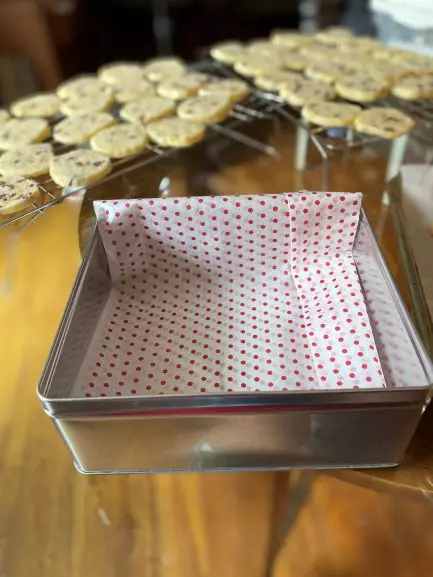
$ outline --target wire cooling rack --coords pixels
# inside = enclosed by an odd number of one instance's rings
[[[163,158],[168,158],[180,149],[166,149],[149,143],[143,152],[135,156],[113,161],[113,171],[103,179],[85,187],[59,187],[48,174],[40,179],[34,179],[39,189],[39,197],[23,211],[9,215],[0,215],[0,228],[19,221],[31,222],[50,207],[62,201],[67,197],[80,191],[88,190],[126,173],[137,169]],[[276,148],[242,132],[242,127],[255,120],[275,119],[276,110],[280,108],[280,104],[264,98],[254,90],[244,101],[235,104],[228,118],[220,124],[211,124],[207,126],[205,140],[209,140],[213,136],[218,135],[222,136],[271,156],[279,157],[280,155]],[[190,66],[191,70],[203,72],[215,77],[226,77],[231,75],[209,59]],[[57,154],[78,148],[89,148],[88,143],[75,147],[70,146],[66,147],[52,141],[48,140],[53,145],[54,151]],[[119,107],[111,111],[120,123],[122,121],[119,116]]]

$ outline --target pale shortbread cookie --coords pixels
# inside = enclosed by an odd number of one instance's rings
[[[433,59],[432,57],[417,55],[412,55],[396,60],[396,62],[403,66],[410,74],[416,74],[420,75],[429,74],[433,74]]]
[[[350,61],[346,63],[339,61],[326,61],[324,62],[316,62],[309,66],[305,70],[305,75],[309,78],[325,83],[332,84],[340,78],[346,75],[351,74],[357,71],[356,66],[351,65]]]
[[[142,77],[139,81],[126,81],[119,85],[113,86],[115,100],[119,103],[125,103],[134,101],[149,97],[155,96],[156,92],[152,83]]]
[[[366,72],[371,75],[378,75],[386,78],[393,82],[397,81],[404,77],[409,75],[410,71],[406,68],[400,64],[394,62],[390,62],[383,60],[376,59],[372,60],[369,56],[369,63],[365,67]]]
[[[154,58],[143,65],[142,70],[146,78],[147,78],[152,82],[161,82],[165,80],[169,80],[177,76],[183,75],[187,72],[187,68],[181,59],[173,57],[167,57],[163,58]]]
[[[97,92],[99,93],[85,95],[79,98],[71,98],[61,101],[60,108],[61,112],[66,116],[72,116],[98,112],[104,112],[109,110],[114,103],[114,99],[112,93]]]
[[[65,119],[58,123],[54,128],[53,136],[56,141],[65,144],[80,144],[88,141],[98,132],[103,129],[115,124],[115,119],[110,114],[103,112],[97,112],[86,114],[73,116]]]
[[[234,64],[235,71],[242,75],[250,77],[261,76],[272,69],[282,69],[281,59],[277,56],[267,56],[249,53]]]
[[[340,79],[334,86],[338,95],[346,99],[357,102],[371,102],[376,101],[384,97],[389,92],[390,86],[390,82],[387,78],[365,72],[360,72]]]
[[[312,37],[306,36],[299,33],[295,31],[287,30],[277,30],[272,33],[270,37],[271,41],[277,44],[287,46],[291,48],[298,48],[309,45],[314,41]]]
[[[143,76],[142,69],[137,64],[121,62],[113,62],[115,63],[110,63],[103,66],[98,70],[98,78],[105,83],[111,85],[120,85],[125,82],[139,81]]]
[[[258,39],[250,42],[247,46],[247,50],[249,53],[262,55],[265,56],[277,56],[283,55],[286,51],[293,52],[293,50],[286,46],[276,44],[268,40],[262,39]]]
[[[37,200],[40,194],[39,188],[35,182],[27,179],[22,176],[10,175],[12,176],[0,176],[0,214],[11,214],[22,210]]]
[[[204,95],[221,93],[226,94],[232,102],[238,102],[244,100],[250,93],[250,89],[247,83],[242,80],[233,78],[216,80],[205,85],[200,89],[199,94]]]
[[[141,124],[147,124],[150,122],[166,117],[171,116],[175,111],[175,103],[173,100],[156,96],[133,102],[126,104],[120,111],[120,116],[125,120],[131,122],[137,122]]]
[[[53,156],[51,144],[46,143],[40,143],[36,144],[32,144],[15,149],[7,151],[0,157],[0,173],[7,176],[14,175],[20,175],[26,177],[35,177],[49,172],[50,163]]]
[[[62,99],[79,98],[98,93],[111,93],[111,88],[93,75],[80,75],[60,84],[56,91],[58,96]]]
[[[195,121],[206,124],[221,122],[229,115],[232,105],[229,97],[225,94],[214,94],[208,95],[199,96],[183,101],[179,106],[177,110],[177,115],[182,119]]]
[[[231,64],[243,57],[246,52],[246,47],[239,42],[235,41],[226,41],[213,45],[210,49],[210,54],[214,59],[227,64]]]
[[[69,186],[76,187],[88,185],[100,180],[110,173],[112,167],[110,159],[105,154],[92,150],[75,150],[70,152],[53,158],[50,167],[50,174],[55,183],[64,187]]]
[[[105,129],[97,133],[90,141],[91,147],[95,150],[105,154],[111,158],[123,158],[137,154],[143,150],[148,140],[145,129],[137,124],[126,123]]]
[[[59,111],[59,99],[56,94],[48,93],[41,93],[26,97],[16,101],[12,104],[10,109],[12,114],[17,117],[40,117],[49,118],[56,115]]]
[[[333,26],[335,27],[329,27],[325,29],[320,31],[316,35],[315,33],[314,39],[318,41],[325,43],[323,44],[337,45],[343,40],[345,40],[349,38],[353,38],[353,33],[350,29],[343,27]]]
[[[320,126],[331,127],[343,127],[352,125],[355,118],[362,110],[360,106],[350,104],[330,102],[317,101],[315,102],[311,102],[302,109],[302,117],[309,122]]]
[[[374,107],[362,111],[356,118],[354,123],[357,131],[367,134],[381,137],[393,139],[408,133],[414,128],[414,121],[408,115],[403,113],[397,109],[388,107]]]
[[[332,60],[339,56],[339,51],[332,47],[324,44],[320,44],[316,43],[305,47],[300,50],[300,55],[307,59],[309,64],[316,62],[322,62]]]
[[[342,39],[338,46],[339,50],[344,52],[359,53],[372,53],[382,45],[376,39],[367,37],[347,37],[349,38]]]
[[[27,118],[23,119],[13,119],[0,125],[0,149],[5,150],[17,148],[36,142],[41,142],[50,136],[50,129],[46,120],[39,118]]]
[[[10,119],[10,115],[7,110],[1,109],[0,110],[0,124],[2,124],[6,122]]]
[[[208,81],[208,76],[200,73],[189,73],[184,75],[175,77],[160,83],[157,87],[157,92],[159,96],[176,100],[187,98],[196,95],[199,91]]]
[[[279,90],[282,85],[289,82],[302,80],[302,76],[298,73],[286,70],[281,70],[278,69],[274,70],[270,70],[265,74],[263,76],[259,76],[254,79],[254,84],[258,87],[264,90],[275,91]]]
[[[151,123],[147,126],[148,134],[152,141],[163,147],[187,147],[203,139],[205,132],[205,125],[197,122],[186,120],[176,117],[159,120]]]
[[[335,95],[334,89],[330,85],[316,81],[302,78],[283,84],[280,88],[280,94],[283,99],[291,105],[295,107],[300,107],[305,105],[312,101],[332,100]]]
[[[399,98],[407,100],[413,100],[433,97],[433,75],[425,75],[423,76],[409,76],[400,80],[392,87],[391,91],[393,95]]]

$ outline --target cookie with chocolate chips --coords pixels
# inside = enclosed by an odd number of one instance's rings
[[[50,136],[50,129],[46,120],[39,118],[26,118],[24,119],[12,119],[0,125],[0,149],[5,150],[18,148],[36,142],[41,142]]]
[[[11,175],[13,176],[0,176],[0,214],[10,214],[21,211],[31,204],[31,203],[36,201],[40,193],[39,189],[36,183],[21,176]]]
[[[411,117],[395,108],[387,107],[374,107],[365,110],[356,117],[354,123],[356,130],[363,133],[389,139],[396,138],[410,132],[414,126],[414,122]]]
[[[406,100],[413,100],[433,97],[433,74],[428,75],[410,76],[401,79],[393,86],[391,91],[394,96]]]
[[[221,122],[228,116],[232,107],[229,97],[225,94],[214,94],[212,95],[204,95],[188,99],[182,102],[177,109],[177,113],[179,117],[185,120],[191,120],[207,124]]]
[[[57,124],[54,129],[53,136],[56,141],[65,144],[80,144],[88,141],[98,132],[103,129],[115,124],[115,119],[109,114],[105,112],[96,112],[87,114],[77,115],[66,118]]]
[[[152,141],[163,147],[188,147],[204,138],[205,129],[205,125],[201,123],[193,121],[189,121],[176,117],[167,118],[150,123],[147,127],[148,134]]]
[[[12,104],[10,109],[12,114],[17,117],[40,117],[49,118],[55,116],[59,111],[59,99],[57,95],[52,93],[40,93],[16,101]]]
[[[295,107],[303,106],[313,101],[322,101],[331,100],[335,95],[333,87],[328,84],[300,77],[299,79],[293,79],[293,81],[287,82],[280,87],[280,96],[291,105]]]
[[[95,150],[103,153],[112,158],[122,158],[131,156],[139,153],[144,149],[148,139],[145,129],[138,124],[125,123],[105,129],[97,133],[90,141],[91,147]]]
[[[175,102],[171,99],[155,96],[128,103],[120,109],[120,114],[121,118],[127,121],[135,123],[139,123],[144,125],[150,122],[172,115],[175,111]]]
[[[389,92],[391,83],[388,77],[375,74],[370,74],[367,72],[359,72],[352,75],[345,76],[336,82],[335,87],[337,94],[343,98],[356,102],[364,103],[377,101],[384,97]]]
[[[92,150],[76,150],[53,158],[50,167],[50,175],[57,184],[64,187],[68,186],[75,187],[85,186],[100,180],[110,173],[112,166],[109,157],[99,152]]]
[[[49,172],[50,163],[53,155],[51,145],[47,143],[39,143],[25,146],[20,148],[7,151],[0,157],[0,173],[7,176],[18,175],[26,177],[34,177],[45,174]]]
[[[352,125],[355,118],[362,110],[360,106],[346,103],[337,102],[318,102],[311,102],[302,109],[302,117],[309,122],[320,126],[331,127],[343,127]]]

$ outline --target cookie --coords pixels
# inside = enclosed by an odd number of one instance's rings
[[[126,81],[119,85],[113,86],[115,100],[119,103],[125,103],[149,97],[155,96],[156,92],[152,83],[142,77],[139,81]]]
[[[396,60],[396,62],[403,66],[410,74],[417,74],[421,75],[426,74],[433,74],[433,58],[425,56],[417,55],[412,55]]]
[[[373,75],[378,75],[386,78],[393,82],[397,81],[411,73],[401,64],[390,62],[383,60],[374,59],[373,61],[369,57],[369,64],[365,67],[368,74]]]
[[[99,92],[98,93],[85,95],[79,98],[71,98],[61,101],[60,108],[61,112],[66,116],[72,116],[98,112],[103,112],[109,110],[114,102],[113,94],[109,93]]]
[[[0,176],[0,214],[11,214],[23,210],[33,202],[35,202],[40,194],[39,188],[35,182],[27,179],[22,176]]]
[[[105,93],[111,93],[110,87],[94,76],[90,75],[80,75],[82,76],[77,76],[59,85],[56,92],[60,99],[79,98],[102,92]]]
[[[25,119],[13,119],[1,125],[0,126],[0,149],[5,150],[17,148],[36,142],[41,142],[50,136],[50,129],[46,120],[39,118],[27,118]]]
[[[281,69],[282,66],[280,58],[276,56],[268,56],[253,54],[248,54],[234,64],[234,70],[240,74],[249,77],[261,76],[272,69]]]
[[[156,58],[147,62],[142,68],[145,77],[149,79],[152,82],[161,82],[165,80],[169,80],[177,76],[185,74],[188,71],[185,65],[180,59],[173,57],[168,57],[164,58]]]
[[[20,175],[26,177],[34,177],[48,173],[51,160],[53,156],[51,144],[45,143],[39,143],[25,146],[12,150],[6,151],[0,158],[0,173],[7,176],[14,175]]]
[[[391,91],[394,96],[406,100],[413,100],[433,97],[433,75],[418,76],[409,76],[400,80],[392,87]]]
[[[164,81],[157,85],[157,95],[175,100],[187,98],[196,95],[199,91],[206,83],[209,79],[206,75],[199,73],[189,73],[184,75],[175,77]]]
[[[41,93],[26,97],[16,101],[11,105],[10,109],[12,114],[17,117],[40,117],[49,118],[56,115],[59,111],[59,99],[56,94],[48,93]]]
[[[213,94],[211,95],[207,95],[199,96],[183,101],[179,106],[177,110],[177,115],[185,120],[191,120],[206,124],[221,122],[228,116],[232,107],[229,97],[225,94]]]
[[[156,96],[133,102],[127,103],[120,111],[120,116],[125,120],[131,122],[137,122],[141,124],[145,124],[166,117],[171,116],[175,111],[175,101],[165,98]]]
[[[151,123],[147,127],[148,134],[152,141],[163,147],[187,147],[203,139],[205,131],[205,125],[197,122],[186,120],[176,117],[159,120]]]
[[[100,180],[110,173],[112,167],[110,159],[104,154],[91,150],[75,150],[70,152],[53,158],[50,167],[50,174],[55,183],[62,187],[71,186],[76,187],[85,186]]]
[[[309,60],[309,63],[318,62],[328,61],[333,59],[339,55],[339,51],[332,46],[328,46],[324,44],[315,43],[305,47],[300,50],[300,55]]]
[[[348,37],[341,40],[338,46],[340,50],[344,52],[361,53],[371,53],[375,51],[380,45],[379,41],[373,38],[367,37]]]
[[[6,122],[10,119],[10,115],[9,115],[8,111],[4,110],[5,109],[0,109],[0,124],[2,124]]]
[[[302,117],[307,121],[320,126],[331,127],[331,128],[340,127],[351,126],[354,120],[361,111],[361,107],[351,104],[331,102],[315,101],[317,102],[311,102],[302,109]]]
[[[302,79],[302,77],[298,73],[286,70],[274,69],[276,70],[270,70],[265,74],[263,76],[259,76],[254,79],[254,84],[258,87],[264,90],[271,91],[278,91],[280,87],[286,83],[288,83]]]
[[[335,26],[319,31],[316,35],[315,33],[314,39],[325,44],[338,45],[341,41],[349,38],[353,38],[353,32],[349,29],[344,27]]]
[[[299,33],[291,30],[277,30],[272,33],[270,38],[272,42],[280,45],[287,46],[291,48],[298,48],[306,46],[314,42],[313,38]]]
[[[411,131],[414,126],[414,121],[406,114],[394,108],[386,107],[372,107],[361,112],[356,118],[354,123],[357,131],[367,134],[392,139],[404,135]]]
[[[98,70],[98,78],[103,82],[110,85],[120,85],[127,82],[139,81],[143,76],[142,69],[137,65],[132,63],[114,62],[115,63],[110,63],[103,66]]]
[[[377,75],[370,74],[367,72],[360,72],[355,74],[345,77],[336,82],[335,87],[337,94],[342,97],[355,102],[371,102],[379,100],[385,96],[389,92],[390,86],[390,82],[384,77]]]
[[[144,128],[137,124],[127,123],[104,129],[93,136],[90,142],[92,149],[105,154],[111,158],[123,158],[137,154],[144,149],[148,139]]]
[[[332,84],[343,76],[354,73],[358,70],[355,66],[351,65],[350,61],[346,63],[334,61],[326,61],[324,62],[317,62],[307,67],[304,73],[308,78],[329,84]]]
[[[58,123],[54,128],[53,136],[56,141],[65,144],[80,144],[88,141],[98,132],[103,129],[115,124],[115,120],[110,114],[103,112],[97,112],[86,114],[73,116],[65,119]]]
[[[330,100],[336,95],[333,89],[330,85],[313,80],[305,79],[302,77],[286,83],[280,87],[280,96],[291,105],[295,107],[300,107],[305,105],[312,101]]]
[[[232,64],[238,60],[243,57],[246,52],[246,48],[239,42],[235,41],[226,41],[213,45],[210,49],[210,54],[214,59],[227,64]]]
[[[231,78],[226,79],[216,80],[205,85],[200,89],[199,94],[202,95],[217,94],[222,93],[227,95],[232,102],[238,102],[247,98],[250,93],[250,89],[247,83],[239,79]]]
[[[279,45],[268,40],[262,39],[251,41],[247,46],[247,50],[249,53],[261,55],[265,56],[278,56],[282,55],[286,51],[293,52],[290,48],[285,46]]]

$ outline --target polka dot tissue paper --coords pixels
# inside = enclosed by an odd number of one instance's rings
[[[128,396],[133,395],[243,393],[321,389],[383,388],[385,383],[352,251],[360,216],[361,194],[299,192],[275,195],[99,201],[94,205],[112,279],[112,289],[78,379],[80,396]]]

